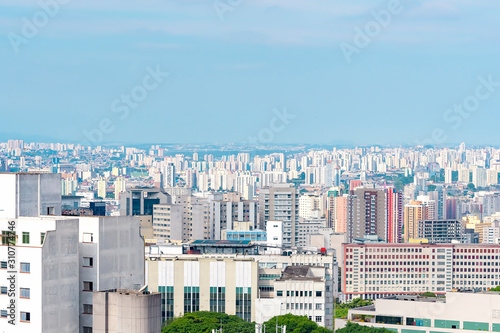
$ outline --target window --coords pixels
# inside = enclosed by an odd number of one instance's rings
[[[22,240],[23,244],[29,244],[30,235],[29,232],[23,232],[22,235]]]
[[[322,304],[320,303],[316,303],[315,308],[317,310],[322,310]]]
[[[1,310],[0,313],[0,317],[3,318],[7,318],[7,310]]]
[[[21,312],[21,321],[24,322],[30,322],[30,313],[28,312]]]
[[[322,320],[322,316],[316,316],[315,319],[316,322],[321,322]]]
[[[83,291],[93,291],[93,282],[88,281],[84,281],[83,284]]]
[[[30,273],[30,263],[22,263],[21,261],[20,266],[21,264],[21,268],[20,272],[23,273]]]
[[[322,295],[322,291],[316,291],[316,297],[321,297]]]
[[[5,261],[1,261],[0,266],[1,269],[7,269],[7,262]]]
[[[2,231],[2,245],[15,245],[16,241],[17,241],[17,237],[15,233],[16,232],[7,231],[3,230],[5,231]],[[12,241],[14,241],[14,244],[12,244]],[[14,238],[11,237],[15,236],[14,237]]]
[[[278,297],[283,296],[283,291],[279,290],[278,289],[277,294]]]
[[[84,326],[83,329],[83,333],[92,333],[92,327],[88,327]]]
[[[43,245],[46,234],[45,232],[42,232],[40,233],[41,245]]]
[[[93,241],[93,234],[91,233],[83,233],[83,242],[86,243],[92,243]]]
[[[93,312],[93,305],[91,304],[83,304],[83,314],[92,314]]]
[[[20,288],[20,296],[21,298],[25,298],[29,299],[30,297],[30,289],[28,288]]]
[[[4,295],[7,294],[7,288],[6,286],[2,286],[0,292],[0,294]]]
[[[55,208],[53,207],[47,207],[47,215],[55,215]]]
[[[83,260],[83,266],[86,267],[93,267],[93,258],[91,257],[84,257]]]

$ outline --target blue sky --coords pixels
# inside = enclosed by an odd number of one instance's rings
[[[499,144],[500,88],[495,86],[487,97],[458,124],[443,118],[449,108],[473,95],[482,77],[500,83],[500,1],[456,0],[401,1],[385,26],[376,23],[373,12],[389,11],[398,1],[226,0],[166,0],[136,1],[58,0],[64,3],[32,37],[22,34],[27,22],[35,23],[33,16],[43,19],[42,9],[37,1],[3,0],[0,12],[0,130],[4,135],[49,137],[62,141],[88,142],[84,132],[97,129],[104,118],[109,129],[98,142],[217,143],[244,142],[271,129],[275,110],[285,109],[294,116],[262,143],[295,143],[412,144],[429,140],[438,144],[449,144],[465,141],[471,144]],[[112,102],[141,85],[149,69],[159,68],[170,74],[123,118],[112,111]],[[340,45],[355,45],[356,31],[378,24],[380,29],[347,62]],[[214,4],[227,9],[220,18]],[[12,40],[20,41],[24,37],[16,53]]]

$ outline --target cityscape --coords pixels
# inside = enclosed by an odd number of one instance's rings
[[[447,333],[500,332],[500,132],[498,128],[500,97],[500,19],[500,1],[490,0],[188,0],[106,0],[1,0],[0,9],[0,333]]]

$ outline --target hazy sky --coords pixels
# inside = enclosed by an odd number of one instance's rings
[[[53,4],[58,0],[40,0],[52,4],[44,10],[36,0],[2,0],[0,11],[0,132],[23,135],[50,137],[64,141],[87,141],[84,131],[97,142],[222,143],[253,141],[264,143],[299,143],[412,144],[426,140],[440,144],[465,141],[471,144],[500,144],[500,1],[462,0],[397,1],[231,0],[147,0],[143,1],[113,0],[59,0],[57,9]],[[100,127],[101,138],[94,130]],[[170,75],[151,74],[159,71]]]

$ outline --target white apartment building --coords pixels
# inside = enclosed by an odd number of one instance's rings
[[[17,253],[18,271],[17,295],[18,331],[11,329],[6,320],[0,320],[0,332],[9,328],[8,332],[54,332],[80,332],[87,333],[92,331],[92,291],[117,288],[138,289],[144,284],[144,242],[139,233],[138,221],[132,217],[61,217],[21,217],[16,220],[16,228],[17,240],[15,248]],[[4,292],[9,271],[8,265],[9,259],[6,232],[12,219],[0,218],[0,226],[3,235],[0,250],[0,284],[4,283],[0,297],[1,317],[6,314],[9,298]]]
[[[400,295],[418,293],[429,291],[438,294],[442,294],[455,288],[468,289],[477,288],[484,290],[500,285],[500,245],[472,244],[364,244],[343,244],[343,250],[345,269],[343,270],[342,291],[347,300],[359,297],[367,299],[381,298],[393,295]]]
[[[79,272],[78,219],[70,219],[22,217],[18,219],[0,218],[0,228],[2,232],[2,244],[0,248],[0,332],[34,332],[79,332],[79,326],[80,305],[79,298]],[[10,268],[9,248],[7,244],[8,238],[5,234],[13,220],[15,222],[16,246],[10,247],[15,249],[15,269]],[[9,307],[11,300],[15,300],[15,326],[8,322],[14,318],[10,317],[11,311]],[[12,275],[11,271],[16,271],[15,278],[15,288],[11,288],[7,278]],[[9,295],[14,289],[15,297]]]

